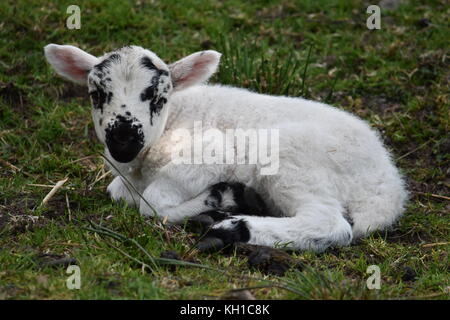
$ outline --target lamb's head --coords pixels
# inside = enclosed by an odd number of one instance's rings
[[[190,86],[206,81],[216,70],[221,56],[218,52],[209,50],[192,54],[168,66],[154,53],[138,46],[129,46],[106,54],[101,57],[97,58],[74,46],[50,44],[45,47],[45,56],[58,74],[76,83],[87,86],[92,100],[92,114],[97,135],[101,142],[104,143],[113,159],[122,163],[127,163],[132,161],[143,151],[148,149],[161,135],[164,130],[168,114],[168,103],[173,92],[184,89]]]

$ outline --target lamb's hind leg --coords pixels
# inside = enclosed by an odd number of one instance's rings
[[[344,246],[350,244],[352,237],[352,230],[350,225],[343,216],[343,209],[336,199],[317,199],[308,201],[305,196],[302,204],[297,207],[295,215],[288,217],[265,217],[240,215],[231,217],[213,225],[199,245],[200,250],[219,249],[224,246],[237,242],[247,242],[251,244],[270,246],[270,247],[283,246],[298,250],[307,250],[322,251],[331,246]]]
[[[154,214],[153,209],[147,205],[150,203],[160,217],[171,223],[183,223],[184,220],[191,218],[191,222],[197,222],[203,225],[208,225],[226,218],[231,215],[245,212],[254,215],[265,215],[266,209],[264,202],[258,194],[251,188],[245,186],[244,184],[235,182],[221,182],[211,186],[193,198],[187,198],[181,193],[173,193],[174,187],[171,185],[164,185],[160,183],[155,187],[152,185],[148,186],[143,195],[146,201],[141,200],[141,213],[148,215]]]
[[[205,203],[207,210],[189,219],[187,227],[189,231],[199,234],[204,234],[212,225],[228,218],[234,215],[238,215],[269,216],[270,212],[262,198],[254,189],[242,183],[236,182],[221,182],[211,186],[208,190],[208,194]]]

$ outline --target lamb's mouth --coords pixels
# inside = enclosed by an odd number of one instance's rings
[[[114,160],[121,163],[128,163],[132,161],[136,158],[143,147],[143,143],[137,140],[126,144],[108,143],[107,140],[107,145],[109,152]]]

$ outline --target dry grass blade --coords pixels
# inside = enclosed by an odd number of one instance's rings
[[[1,164],[10,168],[14,171],[21,171],[21,169],[7,161],[0,158],[0,162]]]
[[[44,198],[41,203],[41,206],[43,206],[47,204],[49,200],[53,197],[60,188],[67,182],[68,178],[64,178],[66,179],[61,180],[56,183],[52,189]]]
[[[420,145],[416,148],[404,154],[396,159],[396,161],[398,161],[404,158],[421,149],[431,142],[433,140],[429,140],[424,143]]]

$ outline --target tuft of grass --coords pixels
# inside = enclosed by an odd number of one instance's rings
[[[218,75],[217,83],[226,84],[246,88],[259,93],[293,96],[303,96],[305,86],[306,72],[311,50],[311,45],[305,63],[302,78],[301,92],[298,87],[300,76],[300,66],[301,60],[295,51],[291,51],[288,56],[281,59],[274,54],[266,42],[248,39],[237,36],[226,37],[222,35],[219,38],[217,48],[223,55],[221,61],[220,73]],[[242,46],[236,45],[236,43],[245,43],[248,45]],[[259,52],[261,56],[255,56],[255,52]]]

